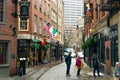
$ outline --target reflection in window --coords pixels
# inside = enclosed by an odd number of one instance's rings
[[[8,53],[7,55],[8,47],[8,43],[0,42],[0,64],[6,64],[7,63],[7,59]]]
[[[0,22],[3,22],[4,18],[4,0],[0,0]]]
[[[27,20],[21,20],[20,23],[20,30],[27,30]]]
[[[34,32],[37,32],[37,17],[38,16],[34,15]]]
[[[42,32],[42,18],[40,18],[39,30],[40,35]]]

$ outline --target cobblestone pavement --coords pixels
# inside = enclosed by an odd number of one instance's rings
[[[77,68],[75,66],[75,59],[73,59],[72,62],[71,69],[70,74],[71,72],[71,76],[70,77],[66,77],[65,72],[66,74],[66,66],[65,62],[54,67],[53,67],[50,69],[45,73],[43,73],[45,74],[38,79],[41,80],[113,80],[112,77],[109,76],[101,73],[100,72],[101,76],[102,77],[93,77],[92,70],[93,69],[91,69],[85,64],[84,63],[84,67],[81,71],[81,75],[79,76],[80,77],[76,76]]]
[[[9,75],[4,76],[0,76],[0,80],[38,80],[39,76],[40,77],[47,71],[52,67],[56,65],[61,63],[61,61],[58,61],[54,62],[46,64],[40,64],[40,65],[27,68],[26,69],[26,75],[20,76],[16,75],[18,76],[7,76]]]
[[[56,63],[57,64],[59,65],[53,66],[55,64],[50,65],[52,64],[46,64],[42,66],[33,67],[27,68],[26,75],[22,76],[5,77],[0,77],[0,80],[117,80],[115,79],[114,79],[111,77],[107,75],[105,75],[101,73],[101,77],[93,77],[92,73],[92,69],[90,69],[84,62],[84,67],[81,71],[81,76],[77,77],[76,75],[77,69],[75,66],[75,59],[72,59],[71,72],[70,70],[71,75],[70,77],[66,77],[66,66],[65,62],[64,62],[60,64]]]

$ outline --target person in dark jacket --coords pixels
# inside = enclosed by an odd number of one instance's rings
[[[96,77],[95,73],[97,70],[98,77],[100,77],[99,70],[99,66],[100,64],[96,54],[95,52],[92,57],[93,63],[93,76]]]
[[[71,52],[69,52],[69,53],[65,58],[66,65],[67,69],[66,72],[66,76],[71,76],[70,73],[71,60]]]

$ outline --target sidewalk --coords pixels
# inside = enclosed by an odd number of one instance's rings
[[[88,67],[86,63],[84,63],[84,67],[81,71],[81,77],[80,75],[79,80],[114,80],[110,75],[104,74],[100,72],[100,76],[102,77],[94,77],[93,74],[93,68],[90,68],[89,65]],[[97,76],[97,71],[96,74]]]
[[[15,76],[0,76],[0,80],[26,80],[31,77],[34,75],[32,74],[38,73],[36,72],[41,71],[41,75],[40,73],[36,79],[37,80],[37,78],[39,78],[41,76],[48,70],[52,67],[62,62],[58,61],[54,61],[56,62],[53,62],[45,64],[41,64],[37,66],[34,66],[26,68],[26,75],[20,76],[19,75]]]

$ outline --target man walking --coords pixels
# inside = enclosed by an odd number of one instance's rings
[[[67,69],[66,72],[66,76],[71,76],[70,73],[71,60],[71,52],[69,52],[69,53],[65,58],[66,65]]]
[[[100,64],[96,54],[95,52],[92,57],[93,63],[93,73],[94,77],[96,77],[95,72],[96,74],[96,70],[99,78],[100,77],[99,70],[99,66]]]

